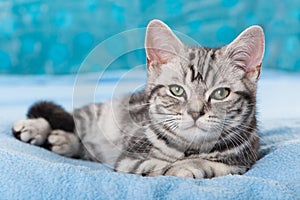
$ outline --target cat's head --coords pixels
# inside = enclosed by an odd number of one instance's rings
[[[164,134],[167,136],[175,135],[183,140],[194,141],[204,140],[208,142],[216,140],[224,129],[248,123],[246,121],[255,118],[256,88],[256,84],[260,73],[262,60],[264,52],[264,34],[262,28],[258,26],[251,26],[244,31],[233,41],[229,44],[221,48],[189,47],[184,45],[175,35],[168,26],[158,20],[153,20],[148,24],[145,43],[147,57],[148,79],[146,88],[146,92],[150,100],[150,115],[153,125],[166,130]]]

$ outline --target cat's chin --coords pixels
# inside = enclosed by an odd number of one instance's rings
[[[200,127],[196,125],[192,125],[188,127],[184,127],[180,130],[184,132],[197,133],[203,133],[207,132],[207,129],[203,128],[205,127]]]
[[[210,131],[211,127],[207,125],[206,125],[203,123],[195,122],[197,123],[191,122],[183,124],[180,127],[181,131],[195,133],[206,133]]]
[[[178,134],[183,137],[187,139],[187,140],[191,142],[196,141],[211,141],[216,139],[216,138],[215,134],[209,134],[211,133],[209,128],[204,127],[200,127],[196,125],[192,125],[188,127],[181,127]]]

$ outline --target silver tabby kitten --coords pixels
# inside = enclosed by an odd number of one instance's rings
[[[98,161],[114,167],[115,171],[151,176],[166,175],[182,177],[203,178],[208,178],[230,174],[243,174],[255,163],[258,153],[258,140],[256,120],[256,88],[264,52],[264,32],[259,26],[252,26],[240,34],[233,42],[221,48],[188,47],[183,44],[164,23],[158,20],[152,20],[147,27],[145,47],[147,55],[148,79],[144,91],[110,102],[98,104],[93,104],[74,110],[73,115],[66,112],[61,107],[49,102],[38,102],[30,108],[28,114],[28,119],[17,121],[13,127],[13,132],[16,138],[34,145],[42,146],[58,154],[65,156]]]

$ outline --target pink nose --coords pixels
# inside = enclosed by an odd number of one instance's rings
[[[191,116],[195,122],[199,117],[200,117],[204,115],[205,114],[204,111],[188,111],[188,114],[191,115]]]

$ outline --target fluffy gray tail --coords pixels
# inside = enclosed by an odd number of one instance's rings
[[[29,109],[27,115],[28,118],[43,118],[47,120],[53,130],[58,129],[70,132],[73,132],[75,127],[73,117],[70,113],[66,111],[60,106],[48,101],[41,101],[32,105]]]

